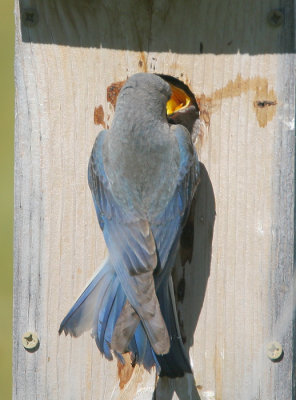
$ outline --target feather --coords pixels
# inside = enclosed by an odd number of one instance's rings
[[[180,337],[178,321],[175,309],[174,296],[170,278],[182,230],[188,216],[190,205],[198,183],[199,168],[197,159],[188,130],[180,125],[169,126],[166,121],[152,119],[163,107],[166,97],[170,96],[169,85],[158,76],[147,74],[140,74],[130,78],[119,96],[111,131],[102,131],[98,136],[93,147],[88,170],[88,179],[97,215],[109,252],[109,258],[102,269],[79,298],[61,324],[60,331],[76,336],[92,326],[97,345],[106,358],[112,359],[111,347],[116,357],[123,361],[121,354],[127,350],[132,353],[134,361],[143,365],[148,371],[154,364],[162,375],[173,377],[192,371]],[[132,111],[146,104],[146,97],[142,94],[147,92],[152,100],[141,115],[143,119],[138,121]]]

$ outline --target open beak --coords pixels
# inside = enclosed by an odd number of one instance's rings
[[[166,105],[167,117],[171,116],[176,113],[181,112],[179,111],[183,112],[187,109],[191,108],[190,109],[194,108],[198,114],[199,113],[199,109],[194,95],[190,89],[185,83],[174,77],[169,75],[161,74],[156,74],[163,79],[170,85],[172,93],[171,97],[168,101]]]
[[[199,118],[199,108],[196,99],[194,95],[190,89],[185,83],[174,77],[168,75],[160,74],[156,74],[163,79],[170,85],[172,94],[166,105],[167,120],[169,124],[182,125],[187,128],[187,129],[192,136],[194,136],[198,125],[196,122]]]
[[[168,116],[173,114],[177,111],[183,110],[193,104],[191,99],[186,93],[183,89],[179,88],[171,83],[169,83],[171,88],[172,94],[166,105],[167,114]]]

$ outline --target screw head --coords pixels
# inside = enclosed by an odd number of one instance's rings
[[[284,15],[282,11],[277,9],[274,9],[269,12],[267,16],[267,20],[270,26],[274,27],[278,27],[282,25],[284,21]]]
[[[273,341],[274,342],[270,342],[267,346],[267,355],[270,360],[274,361],[278,361],[282,358],[283,354],[283,350],[282,346],[279,342]]]
[[[25,332],[22,337],[22,343],[25,349],[30,352],[34,352],[35,351],[39,348],[39,343],[40,345],[39,339],[36,333],[35,332],[27,331],[29,332]]]
[[[21,14],[21,19],[23,24],[28,27],[32,27],[36,26],[39,20],[39,16],[37,10],[34,8],[28,8],[30,7],[22,9]]]

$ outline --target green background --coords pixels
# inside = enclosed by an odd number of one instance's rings
[[[1,123],[0,140],[0,244],[1,242],[0,251],[1,268],[0,283],[0,322],[1,326],[0,333],[0,400],[11,399],[12,387],[12,303],[13,249],[13,155],[14,117],[14,75],[13,68],[14,46],[14,27],[13,0],[0,0],[0,44],[1,48],[0,77],[1,86],[0,99],[0,119]]]

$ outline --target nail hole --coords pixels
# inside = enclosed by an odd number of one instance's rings
[[[284,15],[282,11],[280,10],[279,10],[276,9],[272,10],[268,13],[267,20],[270,26],[277,27],[278,27],[283,24],[284,19]]]
[[[255,107],[262,108],[263,108],[276,105],[278,103],[275,101],[263,100],[265,101],[256,101],[255,103]]]
[[[21,14],[21,18],[24,25],[28,27],[33,27],[37,25],[39,18],[37,10],[33,8],[26,8],[22,10]]]

